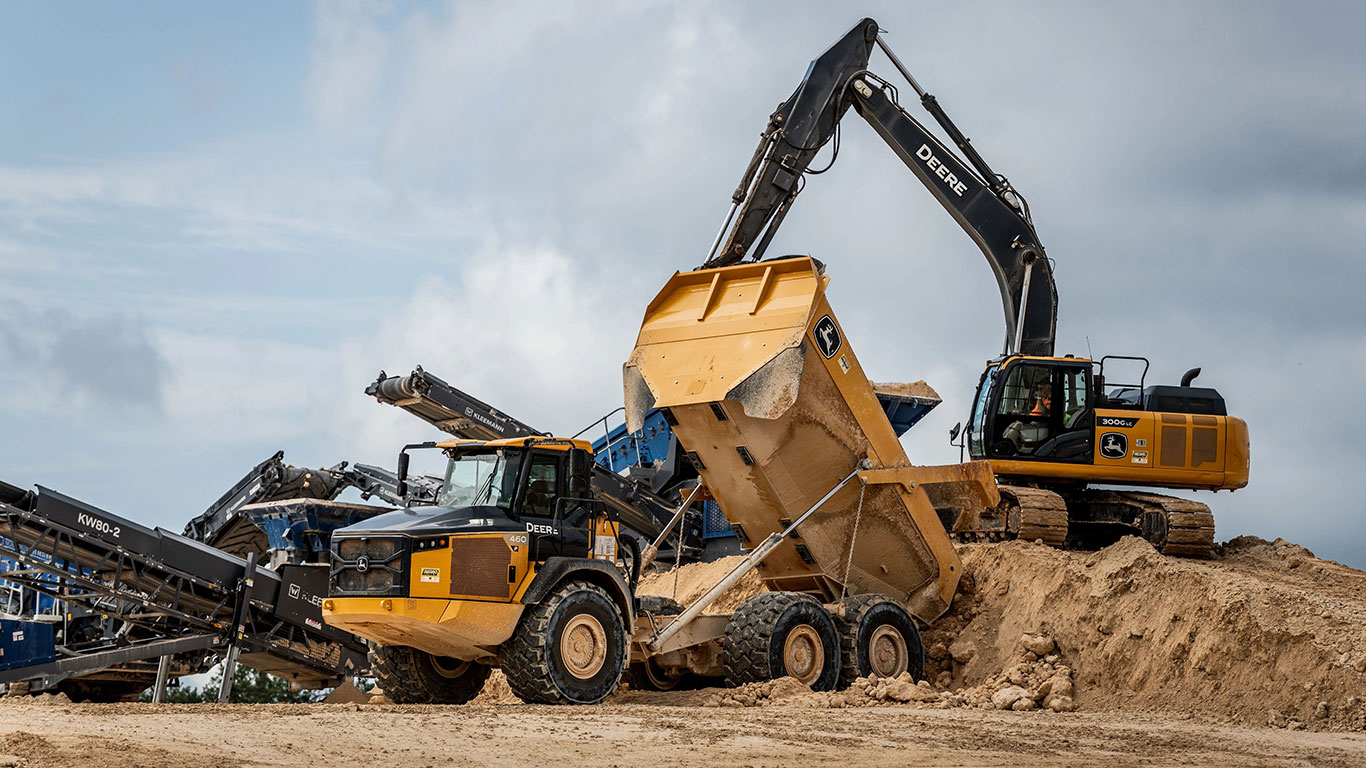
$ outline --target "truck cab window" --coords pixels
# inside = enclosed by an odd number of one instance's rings
[[[438,505],[456,508],[478,506],[495,506],[505,509],[509,509],[513,497],[512,492],[520,467],[521,453],[517,451],[498,450],[472,453],[453,452],[448,463],[442,487],[437,500]]]
[[[525,498],[522,507],[522,514],[541,517],[551,517],[554,513],[554,502],[558,494],[558,486],[560,457],[540,453],[532,455]]]

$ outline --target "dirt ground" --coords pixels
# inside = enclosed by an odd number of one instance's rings
[[[377,765],[395,768],[454,765],[517,766],[540,764],[625,766],[808,765],[823,761],[845,765],[1006,766],[1267,766],[1271,765],[1366,766],[1366,735],[1220,726],[1148,715],[1023,713],[881,708],[852,711],[773,706],[740,710],[670,705],[657,694],[627,694],[614,703],[592,708],[468,705],[464,707],[317,705],[0,705],[0,766],[145,766],[149,768],[203,768],[223,766],[338,766]]]
[[[1129,538],[1098,552],[1066,552],[1020,541],[960,547],[965,570],[964,585],[950,612],[925,633],[928,680],[861,680],[842,692],[813,692],[793,680],[664,693],[622,690],[597,707],[553,708],[519,704],[498,671],[473,704],[460,707],[393,706],[388,704],[232,705],[73,704],[56,696],[0,699],[0,766],[116,765],[183,768],[248,765],[508,766],[552,762],[573,765],[794,765],[826,761],[849,765],[1055,766],[1262,765],[1366,766],[1366,573],[1324,560],[1292,543],[1243,537],[1221,545],[1209,561],[1162,557],[1143,541]],[[692,600],[730,566],[723,561],[651,575],[641,591]],[[751,573],[721,603],[730,609],[764,587]]]

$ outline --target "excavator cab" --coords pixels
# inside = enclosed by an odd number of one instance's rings
[[[980,380],[970,419],[967,440],[971,458],[991,461],[997,476],[1036,479],[1216,490],[1243,488],[1247,481],[1247,432],[1243,420],[1227,417],[1222,397],[1214,389],[1190,386],[1197,370],[1190,371],[1179,386],[1145,386],[1147,359],[1111,356],[1098,361],[1069,357],[1012,356],[989,363]],[[1144,376],[1136,385],[1106,382],[1104,361],[1120,359],[1143,362]]]
[[[1093,387],[1090,360],[1020,357],[987,368],[981,379],[970,422],[969,439],[970,451],[973,459],[1014,459],[1028,461],[1040,460],[1085,463],[1092,453]]]

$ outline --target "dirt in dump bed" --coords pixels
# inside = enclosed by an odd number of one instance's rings
[[[1022,633],[1039,633],[1053,639],[1074,670],[1078,706],[1084,710],[1145,710],[1248,724],[1312,730],[1363,730],[1366,720],[1366,573],[1314,557],[1308,550],[1288,542],[1241,537],[1218,547],[1214,558],[1206,561],[1162,556],[1143,540],[1130,537],[1098,552],[1069,552],[1022,542],[960,546],[965,568],[964,586],[950,613],[926,633],[931,679],[947,673],[953,687],[974,686],[1001,671],[1014,655]]]
[[[692,563],[681,565],[676,576],[671,563],[656,563],[655,570],[641,578],[637,591],[641,595],[656,595],[674,599],[686,607],[724,577],[744,557],[736,555],[707,563]],[[767,590],[757,571],[752,570],[705,611],[702,615],[730,615],[746,598]]]
[[[925,398],[937,401],[941,399],[937,392],[924,381],[919,381],[904,383],[890,382],[874,383],[873,388],[876,393]]]

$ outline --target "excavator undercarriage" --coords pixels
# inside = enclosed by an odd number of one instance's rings
[[[1093,549],[1110,544],[1125,535],[1136,535],[1148,540],[1162,554],[1191,557],[1208,557],[1214,542],[1214,519],[1209,507],[1199,502],[1148,492],[1066,488],[1049,489],[1038,487],[1002,484],[998,486],[1002,501],[996,508],[987,510],[951,510],[950,532],[956,542],[981,542],[1017,539],[1039,542],[1050,546]]]

